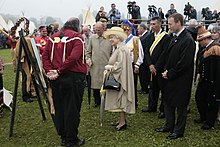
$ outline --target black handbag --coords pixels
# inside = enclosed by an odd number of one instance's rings
[[[111,72],[107,75],[108,74],[106,74],[103,85],[103,89],[108,89],[113,90],[120,91],[121,84],[115,80]]]

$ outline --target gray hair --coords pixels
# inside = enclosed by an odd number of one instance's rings
[[[199,24],[198,23],[196,19],[190,19],[188,23],[189,26],[191,27],[195,27]]]
[[[215,32],[219,34],[220,34],[220,26],[214,26],[211,31],[211,32]]]
[[[115,35],[117,39],[119,39],[122,43],[124,40],[124,38],[120,36],[116,35]]]

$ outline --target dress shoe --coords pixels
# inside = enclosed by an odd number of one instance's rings
[[[204,120],[200,118],[196,119],[194,119],[194,122],[197,123],[201,124],[205,123],[205,120]]]
[[[60,145],[62,146],[66,146],[66,142],[65,139],[61,139],[61,141]]]
[[[165,113],[164,112],[160,112],[158,115],[158,118],[165,118]]]
[[[149,92],[145,91],[140,91],[139,94],[147,94]]]
[[[100,105],[99,104],[95,104],[94,107],[95,108],[99,107]]]
[[[78,139],[78,140],[72,143],[66,143],[66,147],[74,147],[83,146],[81,145],[85,144],[85,139]]]
[[[115,129],[117,131],[122,131],[127,129],[127,124],[125,123],[124,125],[118,128],[116,126]]]
[[[158,132],[170,132],[170,129],[162,127],[160,128],[156,128],[155,131]]]
[[[212,125],[204,124],[201,128],[201,129],[206,130],[208,130],[212,128],[213,127],[215,126]]]
[[[191,109],[189,107],[187,110],[187,113],[190,113],[191,111]]]
[[[148,108],[147,110],[147,107],[143,107],[141,111],[143,112],[147,112]]]
[[[154,110],[148,109],[144,107],[142,110],[142,112],[148,112],[149,113],[156,112],[156,110]]]
[[[23,99],[23,101],[29,103],[33,102],[33,100],[29,98],[25,99]]]
[[[118,126],[119,124],[119,122],[115,122],[117,123],[113,123],[110,125],[114,126]],[[126,125],[126,121],[125,119],[125,123]]]
[[[167,139],[177,139],[184,136],[182,135],[184,134],[171,133],[168,137],[167,135]]]

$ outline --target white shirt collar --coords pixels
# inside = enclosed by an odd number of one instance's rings
[[[147,29],[144,33],[143,32],[141,36],[144,36],[148,31]]]
[[[156,32],[154,32],[155,37],[156,36],[161,34],[160,33],[162,32],[162,29],[160,29],[160,30],[156,35]]]
[[[206,48],[210,46],[210,44],[214,42],[214,40],[213,40],[207,44],[206,47]]]
[[[175,34],[177,37],[182,33],[185,28],[184,27],[177,33],[173,33],[173,37]]]

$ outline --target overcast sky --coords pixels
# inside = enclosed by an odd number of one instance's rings
[[[41,18],[39,17],[46,16],[59,17],[65,22],[68,18],[73,17],[73,16],[78,17],[78,15],[82,13],[82,9],[88,9],[88,7],[91,7],[91,10],[99,10],[99,6],[104,6],[105,10],[105,11],[109,12],[111,3],[115,3],[117,8],[123,13],[127,16],[127,4],[128,0],[0,0],[0,13],[6,13],[16,15],[21,15],[21,12],[24,12],[25,16],[29,18],[32,17]],[[147,18],[148,13],[147,9],[149,4],[150,5],[154,5],[157,7],[162,7],[165,14],[169,7],[170,3],[174,3],[175,7],[176,8],[178,12],[183,13],[183,9],[185,4],[189,1],[190,1],[190,4],[194,6],[197,10],[197,11],[202,9],[201,8],[209,6],[211,10],[216,9],[220,10],[220,4],[217,4],[217,1],[220,1],[220,0],[164,0],[136,0],[137,6],[138,4],[141,8],[141,15],[146,16]]]

